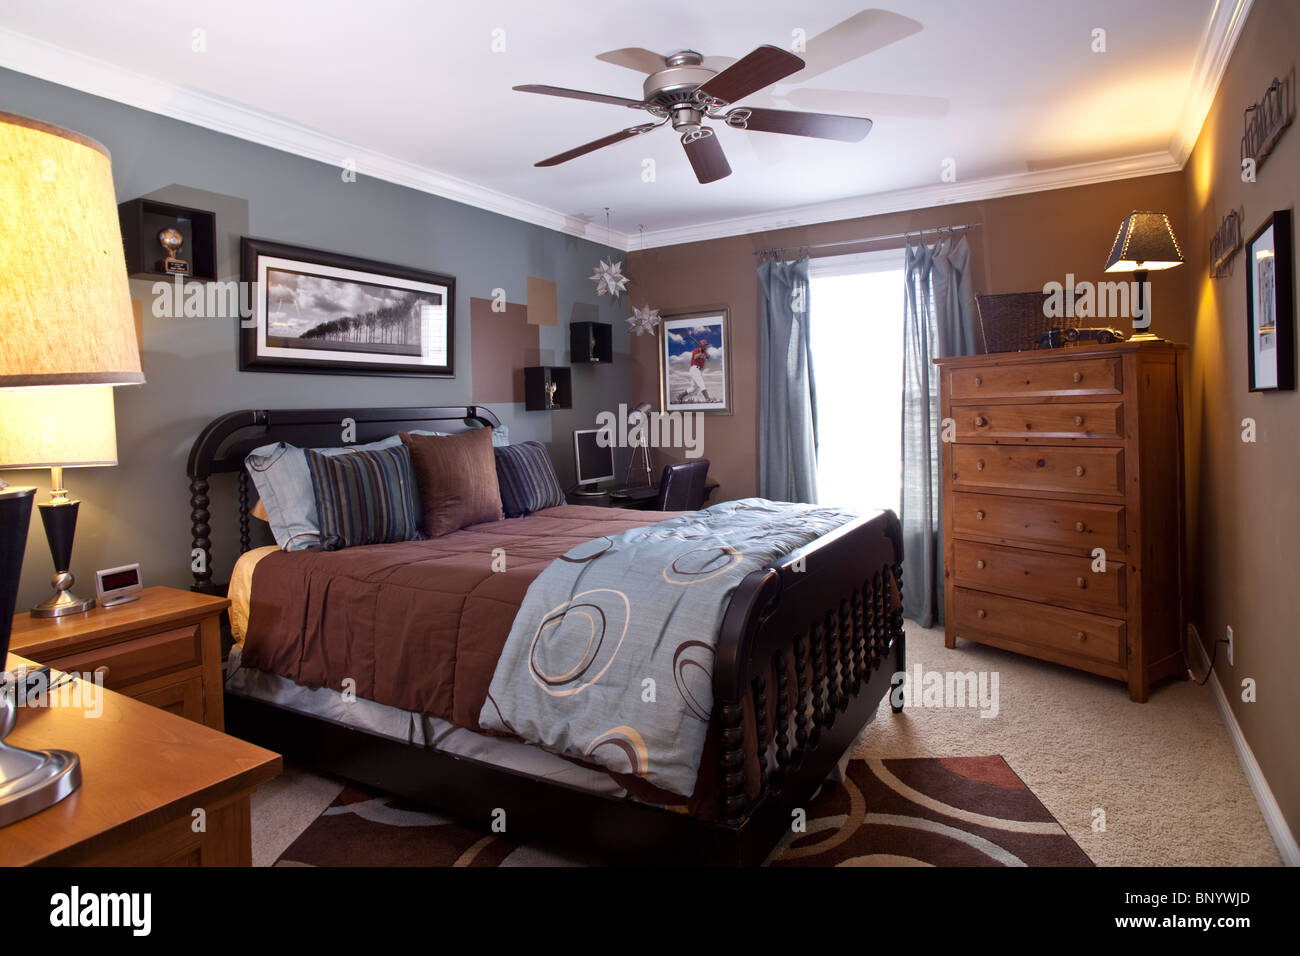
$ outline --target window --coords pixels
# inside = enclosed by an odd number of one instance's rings
[[[901,435],[904,295],[904,250],[897,250],[815,259],[810,264],[810,327],[818,419],[818,492],[820,502],[862,512],[886,508],[899,511],[901,492]]]

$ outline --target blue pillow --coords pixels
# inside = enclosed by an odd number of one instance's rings
[[[278,546],[287,552],[320,546],[320,527],[314,489],[304,449],[279,442],[259,447],[246,455],[245,464],[265,508],[272,533]],[[400,437],[395,435],[373,443],[313,450],[323,455],[337,455],[360,451],[371,451],[402,445]]]
[[[320,525],[321,547],[327,552],[362,545],[389,543],[419,539],[419,512],[415,505],[416,489],[410,454],[405,445],[339,455],[307,450],[305,457],[312,479]]]
[[[536,511],[565,504],[565,496],[546,448],[535,440],[494,448],[497,474],[504,516],[508,518],[525,516]]]

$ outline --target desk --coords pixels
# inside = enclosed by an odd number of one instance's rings
[[[658,485],[651,486],[639,486],[615,489],[609,493],[610,507],[638,510],[655,510],[658,498]],[[714,491],[720,485],[716,480],[708,479],[705,484],[704,491],[704,503],[708,503]]]
[[[281,771],[279,755],[106,688],[99,693],[103,708],[100,717],[88,717],[81,701],[64,706],[19,709],[17,724],[5,742],[28,749],[68,749],[80,755],[83,781],[79,789],[52,807],[0,829],[0,866],[43,865],[193,865],[214,866],[251,865],[250,794]],[[36,665],[11,653],[5,669]],[[194,832],[197,809],[204,810],[205,830]]]

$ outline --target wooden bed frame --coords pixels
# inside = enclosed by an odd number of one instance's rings
[[[620,864],[695,863],[757,865],[790,830],[794,813],[808,803],[905,670],[905,643],[901,610],[902,548],[899,520],[889,511],[856,519],[795,552],[776,565],[750,573],[736,589],[724,618],[713,667],[714,719],[720,723],[721,790],[716,823],[626,799],[605,797],[477,760],[412,745],[230,693],[225,698],[227,731],[313,767],[487,824],[503,809],[510,834],[559,837],[569,846]],[[237,411],[214,420],[199,434],[189,458],[193,550],[203,555],[192,589],[220,594],[225,588],[213,583],[209,478],[216,473],[237,474],[241,553],[249,548],[250,479],[242,464],[249,450],[277,440],[304,447],[338,447],[345,418],[355,423],[355,442],[364,443],[412,429],[451,431],[499,425],[494,413],[479,406],[419,408]],[[746,695],[753,704],[754,721],[744,720]],[[902,710],[901,691],[890,699],[894,713]]]

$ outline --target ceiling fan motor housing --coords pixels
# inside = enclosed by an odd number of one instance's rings
[[[694,96],[696,90],[715,75],[715,71],[702,66],[702,57],[698,52],[686,50],[671,54],[665,58],[666,68],[648,75],[643,84],[643,98],[645,102],[669,111],[673,118],[673,128],[681,128],[685,126],[698,127],[702,116]]]

